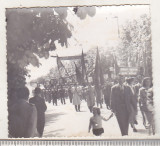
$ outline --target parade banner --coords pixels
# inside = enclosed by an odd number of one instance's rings
[[[120,67],[120,74],[125,75],[132,76],[132,75],[136,76],[138,72],[138,68],[134,67]]]
[[[61,60],[74,60],[81,59],[81,55],[77,55],[79,56],[68,56],[60,57]]]

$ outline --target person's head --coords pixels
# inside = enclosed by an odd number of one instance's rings
[[[100,115],[101,114],[100,110],[101,109],[97,107],[93,107],[93,115]]]
[[[16,94],[18,99],[23,99],[28,100],[29,96],[29,91],[27,87],[22,87],[17,89],[17,94]]]
[[[41,93],[41,89],[37,87],[36,87],[34,91],[35,96],[38,95],[42,94]]]
[[[117,78],[118,79],[118,83],[121,84],[123,84],[124,80],[124,78],[120,73]]]
[[[132,85],[134,82],[134,78],[127,78],[126,81],[129,85]]]
[[[140,75],[139,74],[136,78],[136,79],[138,83],[142,83],[142,76]]]
[[[142,86],[146,88],[150,88],[151,84],[151,80],[150,77],[145,77],[142,82]]]

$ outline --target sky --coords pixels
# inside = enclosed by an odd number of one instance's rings
[[[150,15],[149,5],[127,5],[125,6],[110,6],[96,7],[96,13],[94,17],[87,16],[84,20],[80,20],[74,13],[71,9],[68,10],[67,21],[73,25],[74,26],[74,30],[72,32],[72,36],[68,41],[69,45],[68,48],[62,47],[57,43],[56,45],[57,49],[57,50],[50,52],[50,56],[58,54],[60,56],[68,56],[77,55],[81,54],[83,48],[84,53],[93,48],[107,49],[109,47],[116,47],[117,44],[119,40],[118,33],[118,27],[119,25],[119,30],[127,21],[131,21],[140,17],[141,15],[146,14]],[[27,67],[30,71],[31,78],[27,78],[27,82],[28,82],[41,76],[43,76],[47,74],[51,68],[56,67],[56,59],[52,57],[48,58],[50,59],[43,59],[45,58],[40,59],[40,63],[43,64],[38,68],[31,65]],[[118,25],[117,23],[117,19],[113,17],[118,17]]]

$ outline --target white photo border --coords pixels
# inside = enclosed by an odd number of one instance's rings
[[[7,139],[8,137],[8,118],[7,97],[7,71],[6,56],[7,52],[6,47],[7,42],[6,37],[6,26],[5,9],[8,8],[19,8],[40,7],[50,7],[71,6],[104,6],[131,5],[150,5],[151,11],[151,20],[152,28],[151,26],[152,34],[152,58],[153,70],[152,68],[153,74],[153,86],[155,101],[156,124],[157,134],[159,135],[152,137],[143,137],[143,139],[145,138],[153,138],[157,139],[159,138],[160,130],[160,104],[159,106],[160,100],[160,64],[159,66],[160,50],[159,48],[160,44],[160,33],[159,29],[160,23],[160,19],[158,19],[159,10],[160,6],[160,1],[152,0],[26,0],[15,0],[9,1],[11,0],[1,0],[0,3],[1,3],[0,8],[0,62],[0,100],[1,98],[0,105],[0,130],[1,128],[0,137],[2,139]],[[78,139],[85,139],[85,137],[75,137],[71,138],[68,138],[73,140]],[[122,139],[122,137],[107,137],[107,139]],[[59,138],[56,137],[51,139],[57,139],[62,140],[68,139],[67,137],[61,138]],[[87,136],[87,139],[95,139],[94,137],[92,138],[88,138]],[[135,139],[142,139],[142,138],[138,137]],[[103,137],[99,139],[104,139],[104,137]],[[127,139],[129,138],[133,138],[131,137],[127,137]],[[47,138],[50,139],[52,138]]]

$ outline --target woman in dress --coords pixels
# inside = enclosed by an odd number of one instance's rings
[[[75,87],[72,88],[73,98],[73,105],[75,106],[75,110],[78,112],[80,112],[80,108],[81,100],[80,94],[78,92],[77,85],[76,83]]]

